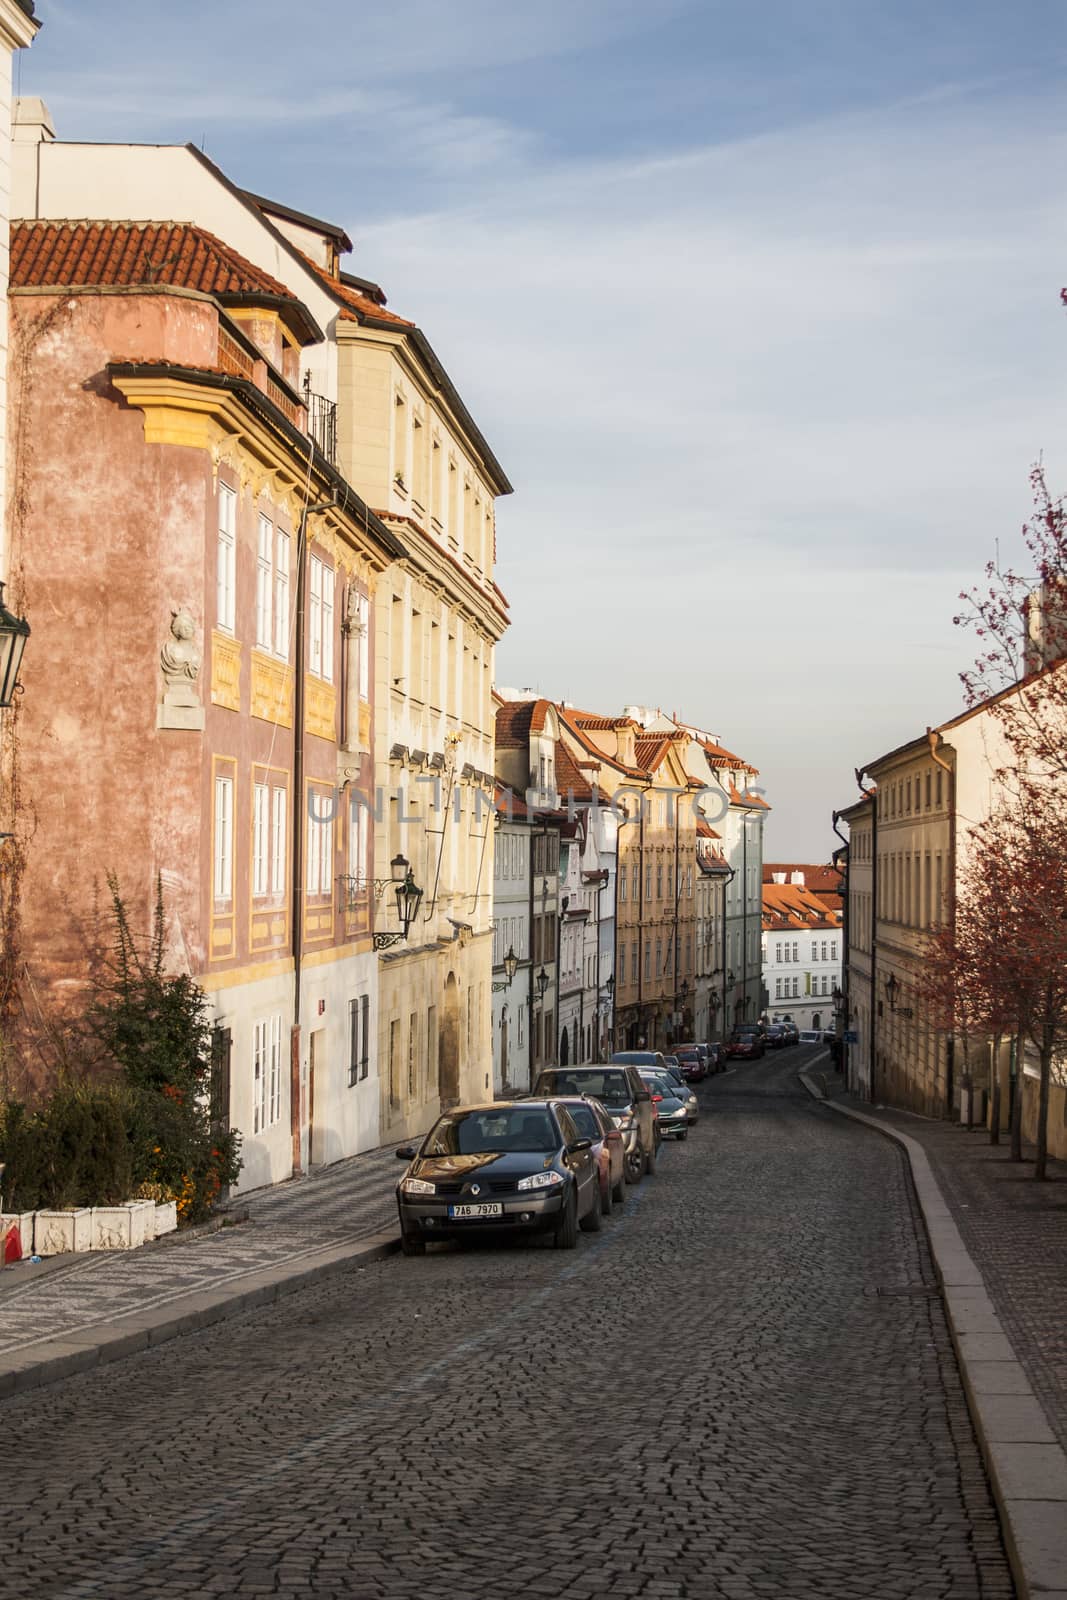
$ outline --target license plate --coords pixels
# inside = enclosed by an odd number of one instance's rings
[[[447,1208],[449,1217],[455,1219],[466,1219],[501,1216],[503,1212],[503,1204],[498,1202],[483,1202],[481,1203],[468,1203],[451,1205]]]

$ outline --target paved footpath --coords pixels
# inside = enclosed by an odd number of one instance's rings
[[[25,1361],[51,1342],[84,1337],[130,1316],[180,1309],[194,1297],[240,1292],[242,1286],[265,1273],[296,1273],[322,1256],[396,1226],[394,1188],[399,1167],[390,1147],[334,1165],[307,1179],[293,1181],[233,1202],[234,1213],[248,1212],[249,1220],[214,1233],[170,1236],[157,1244],[126,1253],[114,1252],[60,1258],[37,1267],[27,1262],[0,1271],[0,1370],[20,1356]]]
[[[865,1600],[1009,1597],[1012,1584],[902,1151],[811,1100],[796,1082],[796,1064],[771,1058],[704,1085],[702,1123],[604,1225],[567,1254],[529,1243],[488,1249],[439,1247],[414,1261],[394,1256],[332,1277],[212,1328],[7,1400],[3,1411],[4,1533],[0,1596],[49,1600],[305,1600],[530,1600],[642,1596],[650,1600]]]
[[[1020,1165],[1010,1161],[1010,1141],[1005,1134],[999,1147],[990,1145],[987,1129],[970,1129],[870,1104],[844,1093],[842,1079],[821,1063],[814,1075],[833,1098],[918,1141],[926,1152],[939,1186],[1029,1380],[1061,1447],[1067,1450],[1067,1162],[1048,1162],[1049,1181],[1039,1184],[1032,1180],[1033,1149],[1025,1145],[1027,1159]]]

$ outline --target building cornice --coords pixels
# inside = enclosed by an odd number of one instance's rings
[[[406,550],[313,445],[253,384],[227,375],[160,362],[114,362],[108,368],[112,383],[130,404],[143,412],[146,443],[175,444],[206,450],[216,468],[225,461],[249,480],[254,491],[268,487],[277,497],[288,500],[295,525],[309,498],[319,500],[331,492],[336,503],[315,516],[316,537],[322,542],[336,541],[366,574],[382,572],[394,560],[405,557]]]
[[[33,0],[0,0],[0,39],[10,50],[29,47],[41,27],[41,20],[36,17]]]

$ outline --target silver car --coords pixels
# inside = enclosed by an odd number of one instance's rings
[[[670,1137],[680,1140],[688,1138],[689,1124],[687,1105],[677,1094],[678,1086],[664,1074],[644,1070],[641,1075],[651,1091],[653,1105],[657,1114],[657,1125],[661,1139]]]

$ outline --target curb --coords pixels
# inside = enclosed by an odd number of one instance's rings
[[[1020,1600],[1067,1600],[1067,1455],[1057,1442],[1040,1401],[1036,1397],[941,1192],[925,1151],[918,1141],[868,1115],[828,1099],[803,1070],[797,1075],[808,1093],[838,1113],[871,1128],[904,1147],[925,1226],[970,1413],[997,1505],[1005,1544]]]
[[[316,1253],[314,1261],[308,1266],[265,1268],[247,1275],[239,1288],[192,1291],[169,1305],[117,1319],[104,1327],[77,1329],[0,1357],[0,1398],[41,1387],[72,1375],[205,1328],[242,1311],[265,1305],[347,1268],[364,1266],[399,1252],[399,1234],[379,1233],[353,1243],[329,1247]]]

